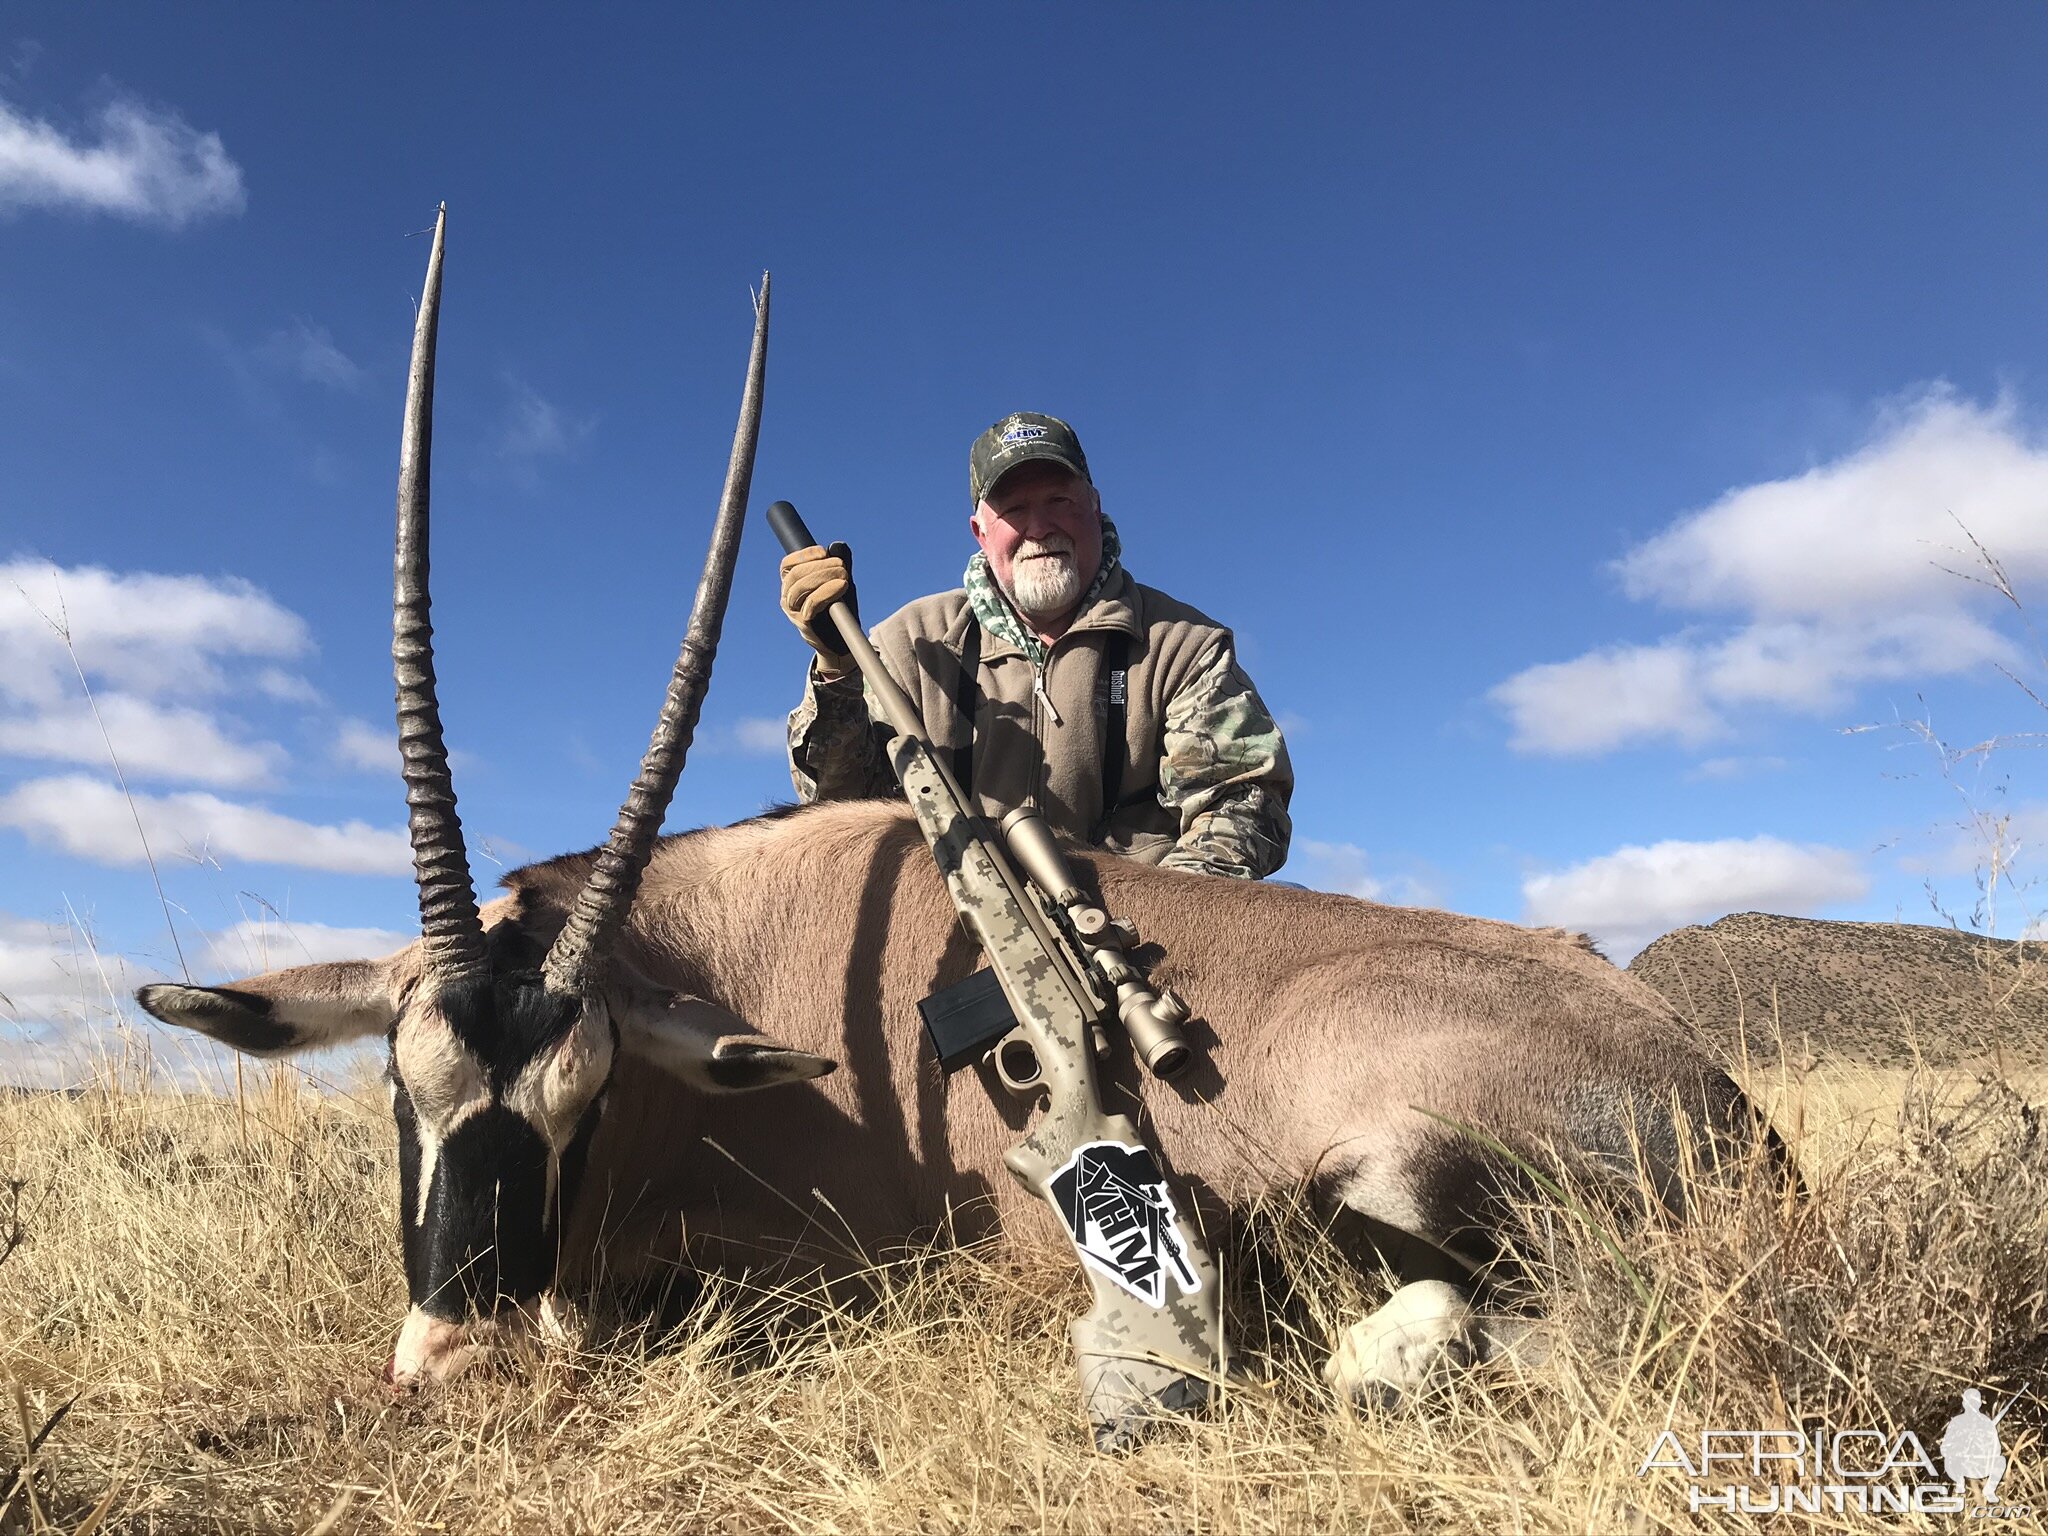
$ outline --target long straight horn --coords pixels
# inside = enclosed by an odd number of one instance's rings
[[[393,655],[399,735],[428,978],[446,982],[482,973],[485,966],[484,938],[457,812],[438,706],[433,657],[429,586],[429,499],[434,371],[445,232],[445,203],[437,216],[430,259],[413,341],[402,440],[397,500]]]
[[[547,981],[556,990],[585,993],[601,982],[614,942],[627,917],[682,770],[707,689],[729,595],[744,523],[761,417],[769,321],[769,278],[764,272],[743,400],[711,545],[657,727],[610,838],[543,966]]]

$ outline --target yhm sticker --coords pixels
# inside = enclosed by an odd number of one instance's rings
[[[1052,1200],[1084,1263],[1154,1309],[1164,1304],[1169,1275],[1184,1296],[1197,1293],[1201,1279],[1188,1260],[1186,1246],[1176,1226],[1176,1214],[1169,1189],[1148,1148],[1100,1140],[1082,1145],[1048,1182]]]

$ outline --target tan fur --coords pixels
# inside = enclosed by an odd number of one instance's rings
[[[904,808],[854,802],[687,836],[663,844],[649,870],[620,959],[645,984],[704,996],[781,1043],[841,1061],[837,1076],[744,1099],[708,1100],[622,1061],[597,1141],[572,1252],[604,1244],[614,1265],[673,1245],[678,1211],[696,1263],[744,1261],[801,1252],[804,1263],[845,1268],[946,1225],[969,1237],[1000,1222],[1045,1220],[1000,1161],[1029,1112],[977,1069],[943,1078],[924,1041],[915,1002],[978,964]],[[1205,1213],[1331,1174],[1344,1201],[1411,1232],[1424,1224],[1411,1157],[1436,1128],[1413,1105],[1529,1141],[1571,1141],[1586,1116],[1628,1119],[1717,1074],[1685,1041],[1662,999],[1575,942],[1508,924],[1091,858],[1109,906],[1165,951],[1156,973],[1193,1005],[1200,1062],[1175,1085],[1146,1079],[1120,1049],[1105,1090],[1112,1107],[1138,1110]],[[521,921],[544,942],[582,882],[588,857],[570,857],[509,876]]]

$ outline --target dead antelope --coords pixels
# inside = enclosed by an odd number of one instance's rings
[[[979,963],[905,807],[881,802],[824,805],[656,840],[704,689],[732,572],[758,420],[767,317],[765,283],[741,423],[712,547],[660,727],[609,845],[514,871],[505,897],[476,908],[436,715],[426,616],[426,455],[441,250],[438,231],[418,330],[402,460],[396,592],[399,712],[421,899],[422,939],[383,959],[301,966],[212,988],[159,984],[138,994],[151,1014],[263,1056],[386,1034],[401,1155],[404,1251],[411,1306],[391,1366],[399,1383],[440,1376],[458,1365],[476,1328],[531,1317],[556,1285],[662,1258],[701,1267],[846,1267],[943,1228],[969,1235],[1051,1221],[1002,1164],[1029,1109],[997,1091],[987,1068],[946,1077],[928,1053],[915,1003]],[[1113,910],[1165,952],[1154,973],[1192,1005],[1200,1063],[1168,1084],[1148,1076],[1121,1042],[1103,1072],[1105,1103],[1143,1116],[1203,1218],[1307,1187],[1365,1218],[1408,1285],[1345,1336],[1326,1373],[1346,1393],[1413,1388],[1439,1359],[1482,1346],[1490,1331],[1470,1307],[1460,1261],[1483,1255],[1500,1213],[1504,1160],[1447,1120],[1538,1156],[1553,1147],[1679,1196],[1686,1125],[1747,1141],[1753,1113],[1732,1081],[1693,1046],[1658,995],[1571,939],[1491,921],[1076,855]],[[735,1091],[808,1080],[762,1100]]]

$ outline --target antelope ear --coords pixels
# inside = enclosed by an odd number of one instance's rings
[[[201,987],[170,983],[145,986],[136,993],[137,1002],[150,1014],[168,1024],[192,1029],[248,1054],[271,1057],[313,1050],[388,1031],[398,1014],[392,982],[402,954],[384,960],[317,963],[269,973],[222,987]]]
[[[837,1070],[837,1061],[786,1047],[753,1032],[742,1018],[699,998],[675,996],[640,1000],[615,1014],[620,1029],[621,1049],[708,1093],[738,1093],[817,1078]]]

